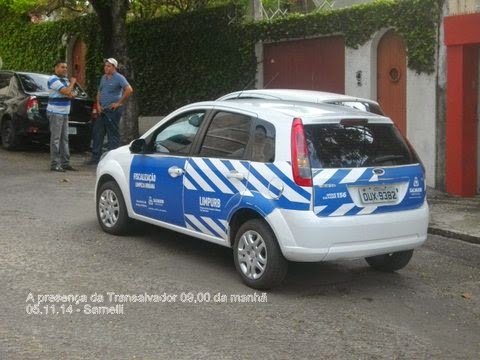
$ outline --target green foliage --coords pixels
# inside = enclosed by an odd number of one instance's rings
[[[144,115],[165,114],[177,107],[190,102],[211,99],[227,92],[253,86],[256,69],[254,45],[257,41],[277,41],[335,34],[343,35],[347,46],[355,48],[363,44],[382,28],[393,28],[404,37],[407,47],[409,67],[419,72],[431,73],[434,69],[436,41],[442,0],[382,0],[372,3],[339,10],[330,10],[308,15],[294,14],[271,21],[263,21],[256,23],[243,23],[242,16],[238,16],[238,9],[232,6],[220,7],[145,20],[136,20],[128,23],[129,53],[137,82],[133,85],[139,97],[140,112]],[[24,17],[12,14],[0,5],[0,55],[6,68],[50,73],[55,59],[65,57],[65,49],[61,40],[63,34],[80,36],[87,46],[87,69],[88,93],[95,95],[102,71],[102,47],[97,18],[93,15],[79,17],[74,20],[33,24]]]
[[[137,81],[137,92],[140,96],[140,106],[142,113],[155,114],[163,114],[176,107],[193,101],[208,100],[230,91],[245,87],[255,77],[256,61],[253,49],[254,41],[246,39],[244,28],[237,22],[230,23],[233,13],[230,7],[213,8],[193,13],[185,13],[170,17],[157,18],[152,20],[131,22],[129,26],[129,54],[133,64]]]

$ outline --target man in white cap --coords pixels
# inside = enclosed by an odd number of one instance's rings
[[[96,99],[97,103],[97,109],[99,116],[93,126],[93,134],[92,157],[88,164],[97,164],[101,156],[104,137],[106,132],[108,139],[108,149],[111,150],[120,146],[120,137],[119,124],[125,103],[130,95],[133,93],[133,89],[124,76],[117,72],[118,64],[117,60],[113,58],[104,59],[104,74],[101,79],[99,88]]]

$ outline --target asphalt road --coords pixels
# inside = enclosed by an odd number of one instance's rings
[[[431,235],[425,246],[417,251],[408,267],[394,275],[372,271],[363,260],[329,263],[291,264],[283,287],[263,294],[243,285],[235,271],[231,250],[147,225],[138,226],[130,237],[113,237],[102,232],[96,222],[94,199],[94,169],[82,165],[86,155],[75,154],[71,163],[81,168],[78,173],[58,174],[49,171],[48,154],[43,148],[15,153],[0,150],[0,359],[257,359],[384,359],[480,359],[480,246]],[[156,302],[125,302],[125,295],[142,295],[157,295]],[[124,314],[93,314],[94,306],[116,306],[114,311]]]

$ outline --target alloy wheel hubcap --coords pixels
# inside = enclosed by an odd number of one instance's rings
[[[110,189],[105,189],[102,193],[100,197],[98,205],[99,209],[100,218],[103,224],[107,227],[113,227],[117,223],[119,215],[120,210],[119,206],[119,202],[115,192]]]
[[[264,274],[267,263],[267,251],[265,242],[261,235],[257,232],[252,230],[249,230],[242,235],[239,241],[237,250],[238,256],[238,261],[241,271],[248,279],[255,280],[260,278]]]

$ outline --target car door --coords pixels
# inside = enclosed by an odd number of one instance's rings
[[[242,195],[247,191],[247,184],[250,164],[246,159],[249,152],[249,142],[251,126],[257,115],[251,114],[246,114],[218,110],[212,117],[196,155],[190,158],[185,168],[184,187],[184,208],[186,225],[189,229],[224,240],[227,239],[228,218],[230,214],[239,203]]]
[[[180,114],[153,132],[147,143],[148,150],[146,154],[138,154],[134,155],[130,169],[130,188],[132,207],[136,213],[152,219],[180,226],[185,227],[183,212],[183,176],[189,155],[204,118],[206,110],[196,110]]]

